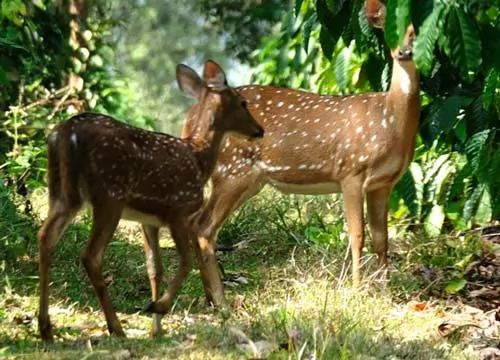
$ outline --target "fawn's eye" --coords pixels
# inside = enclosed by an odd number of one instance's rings
[[[246,100],[245,100],[241,102],[241,106],[246,109],[247,109],[248,104]]]

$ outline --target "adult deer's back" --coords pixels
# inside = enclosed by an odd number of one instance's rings
[[[358,283],[360,276],[360,259],[364,241],[363,200],[367,200],[368,220],[380,266],[385,267],[387,263],[387,222],[388,200],[391,189],[406,169],[413,155],[415,137],[420,113],[419,98],[419,76],[412,58],[413,27],[409,26],[402,46],[392,50],[393,68],[390,88],[387,92],[369,93],[351,96],[329,96],[267,86],[247,86],[237,89],[248,100],[248,109],[265,130],[265,137],[252,143],[240,139],[228,138],[223,145],[212,180],[213,184],[212,193],[200,217],[199,243],[204,254],[205,264],[202,272],[207,294],[216,303],[224,302],[223,290],[217,271],[214,253],[215,236],[220,226],[232,211],[267,184],[289,193],[316,194],[342,192],[344,196],[344,209],[347,222],[353,260],[353,279]],[[383,4],[377,0],[367,1],[366,8],[368,18],[372,24],[379,27],[383,26],[385,9]],[[188,122],[184,129],[184,135],[189,134],[192,124]]]

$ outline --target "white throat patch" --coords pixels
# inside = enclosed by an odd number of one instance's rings
[[[410,93],[411,80],[409,75],[404,68],[402,68],[400,74],[401,72],[401,77],[399,83],[400,83],[401,91],[406,95]]]

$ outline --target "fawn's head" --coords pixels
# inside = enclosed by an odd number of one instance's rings
[[[217,130],[220,133],[228,132],[251,138],[262,137],[264,132],[263,128],[257,123],[247,109],[247,102],[238,92],[227,84],[226,77],[223,71],[218,64],[211,60],[206,60],[204,67],[202,80],[191,68],[181,64],[177,66],[177,81],[180,88],[185,94],[199,101],[191,108],[186,117],[187,123],[184,128],[183,137],[194,137],[204,139],[212,138]]]
[[[410,23],[406,29],[405,35],[401,44],[395,48],[391,50],[391,55],[394,61],[398,61],[402,66],[406,62],[410,62],[413,58],[413,45],[415,38],[415,33],[413,25]],[[365,9],[367,17],[371,25],[377,28],[383,28],[385,23],[386,11],[386,6],[379,0],[365,0]]]

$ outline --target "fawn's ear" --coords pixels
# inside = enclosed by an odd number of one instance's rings
[[[188,96],[192,98],[198,99],[200,94],[201,90],[205,84],[204,82],[193,69],[183,64],[178,64],[176,70],[176,76],[178,85],[181,90]]]
[[[366,15],[370,24],[374,27],[379,28],[383,28],[385,23],[386,10],[386,6],[379,0],[365,0],[365,9]]]
[[[213,60],[207,60],[204,65],[203,78],[209,87],[213,88],[217,90],[221,90],[227,87],[227,82],[225,74],[221,67]]]

